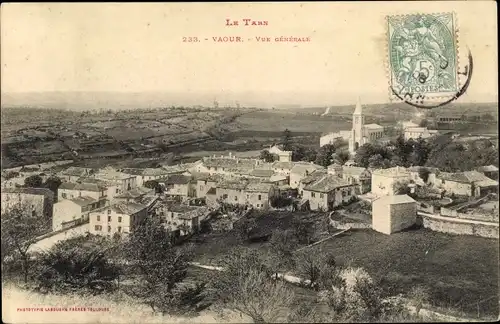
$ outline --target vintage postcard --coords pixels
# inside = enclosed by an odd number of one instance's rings
[[[228,3],[3,3],[1,7],[1,150],[2,321],[6,323],[331,323],[495,321],[499,318],[499,249],[498,56],[496,3],[492,1],[352,1],[348,2]]]

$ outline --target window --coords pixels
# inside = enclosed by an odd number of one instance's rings
[[[121,223],[122,222],[122,218],[120,215],[118,218],[118,222]]]
[[[108,222],[111,222],[111,216],[108,216]]]
[[[97,215],[97,221],[100,221],[100,215]]]
[[[324,194],[322,193],[320,193],[320,198],[324,198]]]
[[[108,232],[111,232],[111,226],[108,226]]]
[[[67,198],[67,194],[66,193],[62,193],[61,195],[63,199],[66,199]]]
[[[118,194],[119,193],[119,189],[117,188],[116,187],[115,193]]]
[[[120,232],[121,232],[122,228],[119,226],[118,228],[117,226],[117,231]]]
[[[345,197],[346,196],[346,192],[344,191],[342,191],[342,196]]]
[[[111,215],[111,210],[109,208],[107,211],[108,216],[110,213]]]
[[[223,199],[227,199],[228,197],[227,193],[226,195],[225,193],[223,196]]]
[[[311,192],[311,197],[315,197],[315,193],[313,192]]]
[[[258,199],[260,202],[261,198],[261,195],[258,195]]]
[[[233,197],[236,198],[233,200],[237,201],[238,200],[237,196]]]
[[[95,231],[101,231],[102,230],[102,226],[98,225],[95,225]]]

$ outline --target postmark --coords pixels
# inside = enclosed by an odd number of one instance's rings
[[[461,92],[460,76],[458,62],[458,45],[455,15],[451,13],[435,13],[433,14],[417,14],[394,16],[387,16],[388,58],[389,78],[391,99],[397,99],[418,105],[431,107],[454,98]]]

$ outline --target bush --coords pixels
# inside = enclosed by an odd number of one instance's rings
[[[51,250],[41,256],[39,274],[37,277],[38,285],[37,289],[44,291],[55,291],[66,292],[73,291],[99,293],[112,289],[114,286],[114,280],[119,278],[121,270],[118,266],[111,264],[105,255],[104,250],[97,244],[84,245],[80,244],[79,240],[71,239],[56,244]]]

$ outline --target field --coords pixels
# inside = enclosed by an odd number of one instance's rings
[[[338,264],[365,268],[376,280],[380,280],[380,285],[388,296],[408,293],[410,289],[416,285],[423,285],[430,290],[432,306],[463,311],[467,315],[476,317],[481,316],[496,316],[498,312],[498,255],[499,251],[498,240],[467,236],[451,235],[420,229],[398,233],[388,236],[369,230],[353,230],[311,248],[311,253],[333,253]],[[218,259],[239,244],[235,231],[224,233],[213,233],[202,235],[196,239],[196,261],[205,264],[217,264]],[[284,213],[259,218],[257,232],[271,232],[277,228],[288,228],[292,217]],[[249,247],[265,253],[269,248],[269,243],[264,241],[255,243],[243,243]]]

